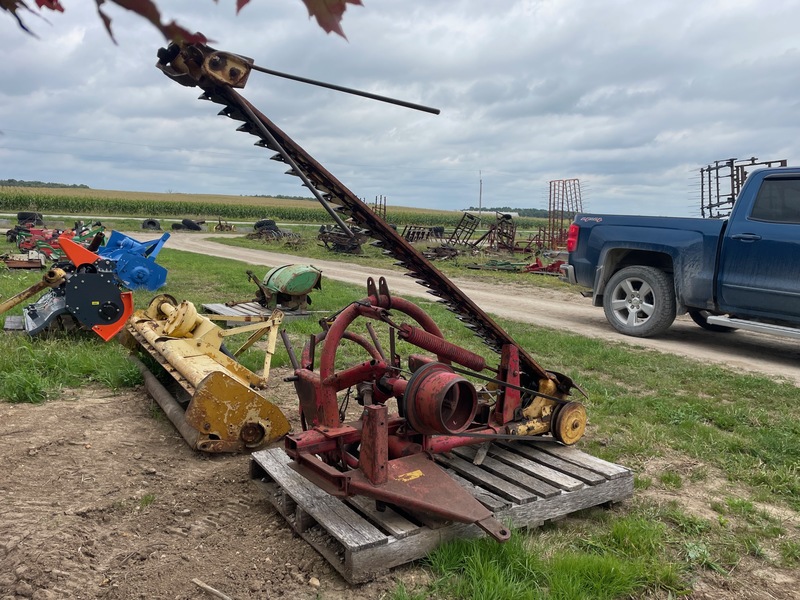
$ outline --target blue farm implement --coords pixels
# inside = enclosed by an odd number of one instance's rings
[[[27,305],[23,310],[24,329],[30,335],[37,335],[62,322],[64,317],[70,317],[82,326],[93,331],[106,341],[114,337],[123,327],[133,312],[132,293],[123,289],[143,289],[154,291],[166,282],[166,270],[154,261],[169,234],[164,234],[158,241],[143,243],[117,232],[112,232],[107,245],[96,250],[87,249],[64,234],[57,241],[66,258],[56,263],[46,272],[41,281],[6,301],[0,304],[0,314],[43,291],[48,290],[35,303]]]

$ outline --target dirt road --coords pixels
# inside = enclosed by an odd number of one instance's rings
[[[735,370],[760,373],[773,377],[785,377],[800,386],[800,344],[790,340],[741,331],[728,334],[713,333],[701,329],[685,316],[678,319],[668,332],[656,339],[636,339],[617,334],[606,321],[602,309],[591,306],[591,301],[574,292],[519,285],[490,286],[470,279],[454,279],[455,283],[486,312],[500,317],[568,331],[578,334],[648,348],[705,362],[721,364]],[[240,260],[251,264],[271,267],[299,261],[297,256],[272,252],[239,248],[213,242],[206,239],[220,235],[208,233],[180,234],[171,237],[168,243],[169,248]],[[431,298],[424,288],[398,270],[378,269],[357,264],[314,259],[313,264],[322,270],[324,277],[363,286],[369,276],[386,278],[391,291],[398,295]]]

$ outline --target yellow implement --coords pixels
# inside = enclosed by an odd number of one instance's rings
[[[0,304],[0,315],[45,289],[59,287],[65,280],[66,276],[65,271],[59,268],[52,268],[44,274],[41,281],[1,303]]]
[[[137,311],[130,319],[127,330],[139,346],[148,352],[175,379],[191,398],[184,409],[137,358],[132,358],[143,374],[148,391],[159,404],[191,447],[207,452],[242,452],[261,448],[285,435],[292,428],[283,413],[262,395],[268,379],[271,362],[283,313],[276,310],[267,318],[239,317],[199,314],[192,303],[185,301],[179,303],[169,295],[161,295],[153,299],[146,311]],[[237,362],[236,357],[266,335],[266,349],[263,372],[256,374]],[[249,339],[231,355],[223,345],[225,337],[250,332]],[[252,321],[245,325],[224,329],[213,323],[212,319],[231,321]]]

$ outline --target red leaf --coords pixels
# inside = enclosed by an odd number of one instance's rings
[[[175,41],[185,41],[191,43],[206,43],[208,40],[204,35],[197,32],[193,33],[182,27],[173,21],[167,24],[161,23],[161,15],[156,5],[150,0],[108,0],[124,8],[140,15],[152,23],[167,39]],[[111,19],[99,8],[107,0],[96,0],[98,7],[98,11],[109,34],[114,41],[114,37],[111,27]]]
[[[15,19],[21,29],[34,37],[37,37],[24,23],[18,13],[18,11],[22,9],[29,12],[33,12],[24,2],[23,0],[0,0],[0,8],[9,12]]]
[[[334,32],[346,38],[346,37],[340,25],[341,20],[347,4],[362,5],[361,0],[302,0],[306,5],[309,12],[309,16],[313,16],[317,22],[327,33]]]
[[[111,2],[142,16],[153,24],[168,40],[206,43],[207,39],[203,34],[191,32],[173,21],[167,24],[161,23],[161,14],[153,0],[95,0],[100,17],[110,37],[114,40],[111,24],[111,19],[101,8],[106,1]],[[319,25],[328,33],[333,32],[345,37],[340,22],[348,4],[361,5],[361,0],[303,0],[308,10],[310,17],[314,17]],[[0,9],[7,11],[15,18],[22,29],[31,33],[17,14],[21,10],[30,10],[23,0],[0,0]],[[37,7],[60,12],[65,11],[60,0],[35,0]],[[251,0],[236,0],[237,14]]]
[[[109,36],[116,45],[116,41],[111,28],[111,20],[100,8],[104,1],[105,0],[96,0],[98,13],[102,21]]]
[[[37,7],[43,7],[48,8],[52,10],[60,12],[65,12],[63,7],[58,0],[36,0]]]
[[[148,20],[159,28],[161,27],[161,16],[159,11],[155,4],[150,0],[109,0],[118,5],[142,16]]]

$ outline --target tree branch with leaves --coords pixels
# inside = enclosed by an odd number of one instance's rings
[[[111,24],[111,19],[103,9],[103,5],[108,3],[117,5],[141,16],[151,23],[169,40],[204,43],[208,40],[202,33],[190,31],[174,21],[164,23],[158,6],[151,0],[94,0],[97,6],[98,14],[113,41],[114,37]],[[348,4],[361,5],[361,0],[302,0],[308,9],[309,17],[315,18],[320,27],[328,33],[333,32],[345,37],[341,21]],[[15,18],[20,28],[31,35],[35,35],[23,21],[22,16],[25,12],[41,16],[42,11],[64,12],[65,8],[59,0],[34,0],[38,13],[23,0],[0,0],[0,8],[6,11]],[[237,15],[251,0],[236,0]]]

